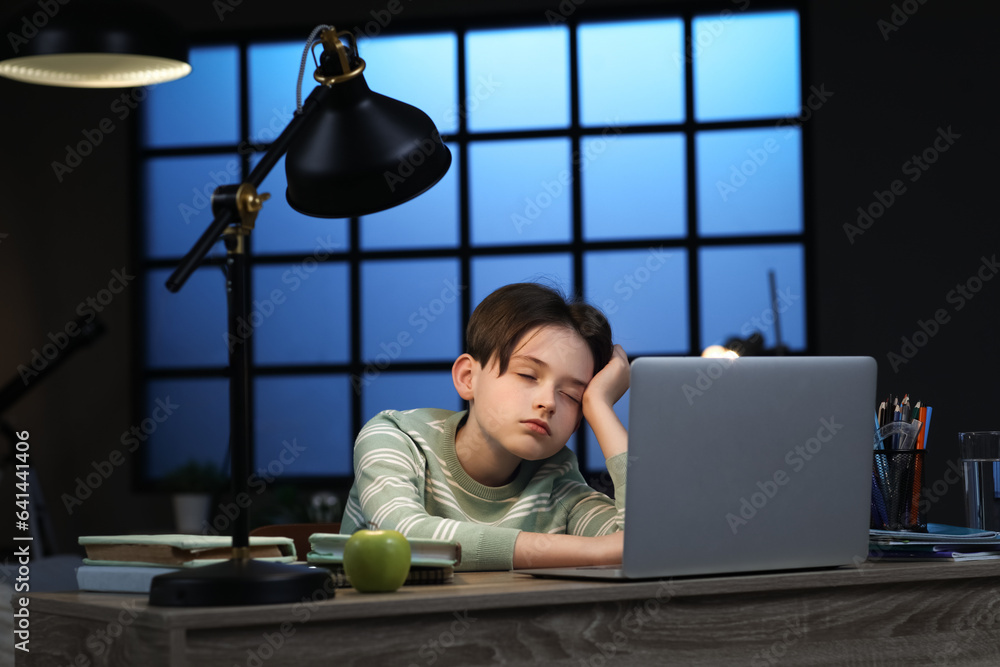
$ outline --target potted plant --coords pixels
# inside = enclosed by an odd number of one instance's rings
[[[228,477],[222,473],[216,465],[204,461],[190,460],[170,472],[162,479],[162,487],[172,493],[176,528],[179,533],[201,533],[206,520],[213,497],[224,489],[228,481]]]

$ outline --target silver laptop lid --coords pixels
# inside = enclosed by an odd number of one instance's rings
[[[871,357],[750,357],[733,359],[642,357],[632,363],[629,420],[629,459],[623,571],[628,578],[690,575],[844,565],[867,555],[870,505],[872,443],[877,366]]]

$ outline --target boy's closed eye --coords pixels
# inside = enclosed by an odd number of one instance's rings
[[[574,390],[560,390],[561,394],[570,400],[576,403],[582,403],[582,388],[580,391]],[[529,372],[515,372],[515,375],[528,381],[533,382],[537,381],[537,377]],[[576,383],[573,383],[575,388]]]
[[[565,392],[564,390],[563,394],[569,399],[574,402],[578,404],[582,402],[582,395],[578,397],[575,393]]]

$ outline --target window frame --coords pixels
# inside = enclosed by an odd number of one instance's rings
[[[806,101],[808,86],[808,2],[762,2],[747,6],[747,13],[793,10],[799,14],[799,116],[745,120],[695,121],[693,60],[690,54],[693,22],[696,17],[740,15],[742,1],[710,3],[683,2],[655,11],[646,6],[617,8],[578,6],[568,16],[539,12],[465,18],[433,23],[406,22],[403,15],[392,25],[392,35],[451,32],[457,34],[458,101],[467,100],[465,34],[474,30],[543,26],[560,21],[569,31],[570,127],[557,129],[469,132],[465,114],[459,113],[458,130],[441,136],[457,148],[459,215],[458,245],[445,248],[390,249],[362,249],[359,218],[348,221],[348,248],[328,252],[325,261],[346,262],[349,276],[350,359],[348,363],[259,366],[254,360],[250,374],[251,403],[254,399],[253,378],[266,376],[343,374],[359,378],[371,364],[362,357],[361,323],[362,263],[373,260],[425,258],[458,258],[460,284],[464,286],[460,307],[460,345],[465,346],[464,326],[472,312],[471,269],[473,257],[570,253],[575,293],[583,296],[585,254],[597,250],[646,250],[652,242],[666,249],[677,248],[687,253],[688,354],[700,354],[701,324],[699,249],[716,247],[793,244],[802,248],[805,309],[805,349],[792,354],[812,354],[816,340],[814,285],[813,217],[810,157],[812,141]],[[684,64],[684,121],[677,123],[635,124],[619,128],[624,135],[680,133],[685,143],[686,233],[681,237],[651,237],[617,240],[583,240],[583,194],[579,155],[582,141],[606,131],[606,127],[581,127],[577,26],[583,23],[630,21],[679,17],[683,22],[683,42],[688,51]],[[803,219],[802,233],[722,236],[699,236],[695,141],[699,131],[772,127],[795,124],[801,131],[801,163]],[[571,143],[571,241],[536,245],[471,245],[469,149],[470,141],[524,139],[565,136]],[[266,150],[267,144],[250,144],[248,50],[251,45],[305,40],[313,25],[300,30],[204,36],[195,46],[234,45],[238,48],[240,86],[239,117],[240,143],[193,147],[145,148],[142,144],[141,123],[134,123],[134,159],[141,173],[145,160],[154,157],[239,153],[242,178],[250,172],[252,156]],[[144,346],[147,328],[145,309],[139,306],[135,312],[134,414],[145,415],[148,383],[157,378],[228,378],[227,367],[150,369],[146,365]],[[175,269],[177,259],[150,259],[145,256],[144,220],[137,225],[133,252],[141,291],[145,295],[150,269]],[[288,265],[306,260],[310,253],[254,254],[252,233],[248,250],[251,280],[248,290],[253,295],[253,266]],[[582,432],[573,437],[582,472],[599,488],[607,481],[602,462],[589,461]],[[349,487],[352,477],[305,477],[281,476],[278,481],[307,489]],[[426,361],[393,361],[392,372],[448,371],[452,360]],[[153,488],[156,480],[147,471],[146,447],[138,449],[135,486],[139,491]],[[361,392],[351,390],[350,432],[356,435],[366,420]],[[142,220],[143,178],[136,178],[135,220]],[[221,267],[224,258],[208,258],[203,265]],[[253,427],[250,434],[251,452],[255,451]],[[266,225],[266,203],[259,221]],[[217,418],[228,422],[228,411]],[[350,442],[344,456],[350,456]]]

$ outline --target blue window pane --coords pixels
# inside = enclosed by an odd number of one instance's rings
[[[535,282],[555,288],[565,295],[574,294],[572,259],[568,253],[546,254],[477,257],[472,259],[471,267],[472,301],[473,308],[487,296],[498,288],[509,284],[523,282]]]
[[[151,258],[180,257],[187,253],[212,221],[211,196],[218,185],[238,183],[241,179],[240,161],[234,153],[225,155],[158,158],[146,160],[144,172],[145,189],[144,198],[144,217],[146,225],[146,253]]]
[[[804,350],[806,343],[805,320],[804,251],[801,245],[769,245],[763,246],[706,248],[700,250],[699,266],[701,305],[701,349],[713,344],[723,344],[731,337],[746,338],[756,331],[763,335],[766,347],[773,348],[777,342],[776,329],[780,328],[782,344],[793,350]],[[776,307],[772,307],[768,271],[775,272]]]
[[[696,135],[697,168],[698,224],[699,233],[710,236],[740,234],[801,233],[803,228],[801,133],[798,128],[760,128],[706,132]]]
[[[585,253],[585,299],[605,312],[611,324],[615,342],[621,344],[629,355],[688,352],[689,346],[687,314],[687,253],[682,249],[658,247],[644,250],[605,251]]]
[[[323,259],[334,253],[346,252],[349,244],[349,224],[347,219],[330,219],[307,216],[292,209],[286,199],[285,157],[282,157],[261,184],[257,191],[270,193],[271,197],[264,204],[251,237],[255,252],[259,254],[294,253],[307,253],[318,259]],[[251,162],[255,166],[263,155],[255,155]]]
[[[342,263],[318,263],[310,259],[293,265],[259,266],[254,268],[253,281],[253,300],[249,318],[254,327],[252,335],[256,362],[263,364],[325,363],[340,363],[348,361],[350,340],[349,278],[347,265]]]
[[[463,402],[456,392],[450,371],[434,372],[393,373],[387,372],[368,377],[362,384],[363,388],[362,417],[367,421],[383,410],[406,410],[418,408],[437,408],[457,411],[462,409]]]
[[[353,437],[350,418],[350,385],[346,375],[330,376],[281,376],[256,378],[254,386],[255,421],[255,460],[253,468],[258,475],[274,477],[285,476],[308,477],[352,474]]]
[[[569,87],[569,32],[565,26],[468,32],[466,39],[466,86],[468,98],[464,101],[470,131],[479,131],[567,127],[570,120]]]
[[[569,139],[561,138],[473,143],[469,145],[471,240],[474,245],[531,244],[554,242],[569,242],[571,234],[571,210],[572,196],[570,164],[571,152]]]
[[[293,42],[250,45],[248,50],[249,122],[249,135],[252,143],[266,144],[273,141],[292,119],[296,106],[296,84],[301,57],[305,44],[305,38],[300,42]],[[312,77],[315,66],[311,57],[307,60],[302,87],[303,102],[317,84]]]
[[[173,270],[153,270],[148,273],[146,285],[147,321],[146,354],[149,367],[224,366],[228,364],[228,352],[226,336],[228,332],[225,277],[220,267],[205,267],[195,271],[180,290],[174,293],[167,290],[165,282]]]
[[[371,90],[415,106],[429,115],[440,133],[457,133],[460,110],[458,103],[457,37],[454,33],[393,36],[358,40],[358,51],[366,63],[364,75]]]
[[[417,197],[398,206],[361,218],[360,225],[361,246],[366,249],[420,248],[435,247],[456,247],[459,241],[459,204],[458,183],[460,170],[458,146],[449,145],[453,158],[451,168],[437,184]]]
[[[683,237],[686,233],[686,190],[684,137],[678,134],[621,136],[612,133],[604,137],[587,137],[582,140],[583,216],[584,237],[588,240],[600,240],[651,237]]]
[[[229,422],[229,385],[226,379],[204,379],[170,379],[152,380],[146,386],[147,394],[144,419],[137,424],[142,434],[135,434],[136,442],[124,441],[128,448],[143,447],[146,454],[146,473],[152,479],[159,479],[175,469],[192,461],[214,465],[228,478],[231,474],[228,456]]]
[[[580,123],[585,126],[680,122],[684,121],[684,67],[683,24],[679,19],[632,22],[585,24],[578,28],[578,53],[580,76]]]
[[[459,265],[456,259],[375,260],[363,263],[361,268],[362,290],[362,355],[365,361],[380,372],[396,361],[435,360],[452,360],[460,354],[460,314],[462,293],[466,287],[459,283]]]
[[[236,144],[239,139],[239,98],[238,49],[234,46],[214,46],[208,47],[192,48],[190,52],[191,74],[179,80],[149,88],[148,98],[143,105],[143,144],[148,147],[160,147],[188,145]],[[120,116],[131,110],[124,102],[116,101],[110,109]]]
[[[607,470],[606,459],[594,432],[588,423],[584,420],[584,427],[582,431],[587,458],[586,472],[599,473]],[[630,390],[626,392],[614,407],[614,411],[623,425],[627,430],[629,425],[629,412]]]
[[[696,119],[700,121],[728,120],[799,115],[800,106],[799,17],[795,11],[785,11],[735,16],[716,16],[696,18],[693,23],[694,106]]]

